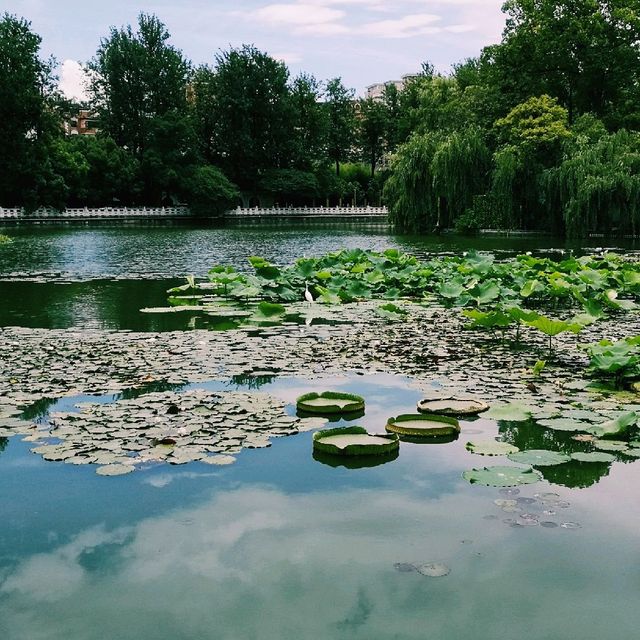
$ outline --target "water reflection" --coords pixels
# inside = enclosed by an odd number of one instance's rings
[[[273,488],[248,485],[231,491],[214,493],[193,508],[181,508],[114,529],[102,526],[87,528],[47,553],[34,554],[6,568],[0,581],[0,615],[6,640],[34,638],[87,640],[101,638],[184,638],[215,637],[223,640],[240,638],[387,639],[457,638],[461,640],[514,637],[524,627],[530,639],[633,637],[640,619],[634,596],[640,575],[640,566],[627,561],[636,544],[629,532],[613,530],[595,517],[589,529],[512,528],[483,518],[487,506],[464,490],[439,499],[426,499],[409,491],[364,489],[288,494]],[[436,579],[396,570],[396,564],[442,562],[451,568],[450,576]],[[611,588],[618,596],[607,601],[607,616],[597,605]],[[607,530],[607,549],[599,546],[602,530]]]
[[[114,277],[181,278],[188,274],[204,275],[213,264],[224,263],[248,267],[247,256],[258,255],[278,264],[288,263],[312,249],[318,255],[344,248],[366,247],[375,250],[398,248],[424,257],[436,253],[459,252],[471,249],[501,253],[559,250],[588,251],[603,240],[570,241],[552,237],[468,237],[453,236],[423,237],[393,234],[386,231],[373,231],[365,227],[358,229],[340,227],[317,229],[300,226],[292,228],[225,228],[221,229],[185,227],[130,228],[116,226],[112,228],[37,228],[31,227],[11,228],[9,232],[14,241],[0,252],[0,273],[44,274],[48,277],[54,276],[87,278]],[[616,240],[609,243],[613,247],[632,249],[637,247],[637,240]]]
[[[504,441],[514,445],[522,451],[529,450],[548,450],[561,452],[569,455],[573,453],[590,450],[589,445],[572,439],[575,433],[560,431],[544,428],[531,420],[525,422],[516,422],[500,421],[499,433]],[[536,467],[547,481],[559,485],[571,488],[586,488],[595,484],[602,478],[609,474],[611,463],[570,461],[559,465]]]

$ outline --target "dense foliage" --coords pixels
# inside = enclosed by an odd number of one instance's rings
[[[638,154],[640,147],[640,16],[637,0],[508,0],[504,5],[506,24],[501,43],[484,48],[478,57],[456,64],[450,74],[440,74],[428,63],[400,89],[390,83],[378,99],[357,99],[338,77],[323,82],[306,73],[292,79],[286,66],[250,45],[219,51],[210,64],[196,67],[170,43],[170,33],[156,16],[141,14],[137,27],[112,28],[87,66],[91,109],[95,113],[101,134],[94,138],[66,136],[62,124],[80,105],[69,105],[55,92],[54,64],[40,57],[40,40],[26,21],[6,13],[0,22],[0,131],[14,152],[0,159],[0,205],[39,206],[191,203],[202,213],[222,211],[231,204],[388,204],[393,222],[400,228],[424,233],[455,227],[466,232],[484,228],[547,230],[578,236],[594,233],[637,234],[640,217]]]

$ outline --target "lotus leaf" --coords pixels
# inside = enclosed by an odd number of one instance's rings
[[[511,421],[516,422],[527,421],[532,417],[535,407],[514,401],[513,403],[495,404],[484,414],[485,417],[500,421]]]
[[[624,452],[629,448],[628,443],[623,441],[607,440],[603,440],[597,439],[593,441],[593,445],[596,449],[604,451],[620,452]]]
[[[509,459],[515,462],[525,464],[529,464],[533,466],[551,466],[565,463],[570,460],[570,456],[555,451],[547,450],[526,450],[507,455]]]
[[[495,466],[478,469],[468,470],[463,473],[463,478],[473,484],[479,484],[496,487],[508,487],[534,483],[542,480],[542,475],[537,471],[531,468]]]
[[[607,453],[601,452],[576,452],[571,454],[571,459],[580,462],[589,462],[610,463],[615,461],[615,456]]]
[[[559,418],[554,418],[538,420],[538,424],[546,428],[558,431],[577,432],[583,431],[588,431],[591,424],[572,418],[561,417]]]
[[[98,467],[96,470],[96,474],[104,476],[116,476],[129,474],[135,470],[133,465],[114,464],[107,464],[107,465]]]
[[[613,439],[627,435],[630,431],[638,422],[638,415],[634,412],[629,412],[613,420],[598,424],[589,426],[585,431],[600,438]]]
[[[429,563],[414,565],[417,572],[424,576],[429,577],[443,577],[449,575],[450,569],[447,565],[437,562],[439,563]]]
[[[518,452],[519,450],[517,447],[505,442],[501,442],[493,440],[486,440],[488,441],[467,442],[466,447],[470,452],[481,455],[490,456],[500,456]]]

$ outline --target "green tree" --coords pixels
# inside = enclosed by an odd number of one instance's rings
[[[214,216],[222,214],[238,202],[240,195],[235,185],[231,183],[219,169],[205,165],[192,167],[191,171],[186,176],[184,183],[184,195],[193,213],[202,216]]]
[[[320,101],[322,96],[321,84],[313,75],[301,74],[291,82],[290,94],[294,145],[292,161],[295,167],[309,170],[315,162],[324,160],[328,126],[327,115]]]
[[[328,116],[329,129],[327,139],[328,157],[335,164],[336,176],[340,175],[340,164],[349,158],[355,141],[355,125],[354,90],[345,88],[340,78],[334,78],[327,82],[325,94],[326,98],[325,106]]]
[[[574,145],[573,152],[559,166],[548,169],[541,180],[543,199],[547,207],[553,213],[561,212],[569,237],[583,237],[593,232],[627,234],[636,235],[640,230],[640,134],[622,130],[614,134],[603,136],[594,143],[585,136]]]
[[[0,19],[0,137],[5,151],[0,156],[0,203],[7,205],[24,205],[28,208],[35,208],[47,198],[43,189],[52,177],[48,145],[58,132],[53,110],[54,88],[53,63],[40,58],[41,38],[31,30],[31,24],[25,20],[5,13]]]
[[[373,179],[377,165],[385,150],[385,135],[388,130],[387,122],[388,118],[387,110],[384,103],[370,98],[359,101],[359,116],[357,120],[359,140],[361,145],[363,158],[369,163],[371,176]]]
[[[436,133],[413,135],[406,143],[399,148],[391,163],[391,174],[384,187],[383,196],[388,208],[391,221],[400,229],[416,232],[431,232],[438,223],[438,197],[434,187],[432,169],[432,163],[441,141],[440,136]]]
[[[627,113],[621,112],[621,107],[627,109],[638,97],[640,78],[640,14],[637,0],[507,0],[503,7],[507,20],[502,43],[489,50],[495,66],[494,79],[504,93],[513,97],[512,104],[523,101],[530,96],[546,93],[559,99],[560,103],[567,108],[570,123],[581,113],[592,112],[614,127],[633,121],[639,123],[637,106]]]
[[[216,57],[215,75],[211,89],[211,109],[215,115],[213,135],[216,162],[223,170],[240,188],[253,194],[257,193],[261,176],[269,169],[286,168],[290,165],[293,145],[291,124],[292,110],[288,86],[289,73],[285,65],[252,46],[245,45],[241,48],[219,53]]]
[[[199,163],[195,135],[190,121],[181,114],[173,111],[152,120],[148,125],[147,144],[140,160],[141,175],[144,186],[143,194],[145,203],[154,205],[175,204],[182,199],[182,186],[186,173]]]
[[[137,157],[141,158],[149,140],[151,125],[155,118],[162,117],[171,112],[186,113],[187,85],[190,74],[190,65],[179,50],[168,43],[170,35],[163,23],[155,16],[142,13],[138,19],[138,29],[135,33],[131,26],[120,29],[112,28],[109,37],[102,40],[95,57],[88,65],[91,80],[90,85],[92,103],[99,114],[101,128],[121,146],[126,148]]]

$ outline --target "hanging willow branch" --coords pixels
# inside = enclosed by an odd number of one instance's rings
[[[540,182],[541,193],[547,208],[562,211],[568,236],[583,237],[593,233],[637,234],[640,229],[640,135],[622,130],[604,137],[594,144],[585,145],[559,166],[545,171]]]

